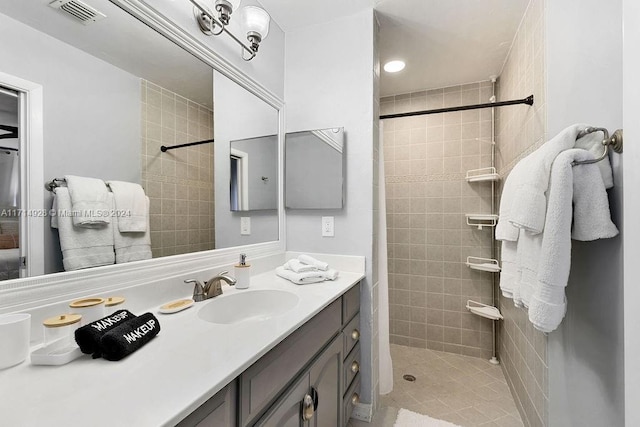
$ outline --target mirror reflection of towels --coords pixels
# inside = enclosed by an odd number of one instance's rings
[[[16,151],[0,150],[0,208],[13,208],[18,207],[19,189],[19,167],[18,154]]]

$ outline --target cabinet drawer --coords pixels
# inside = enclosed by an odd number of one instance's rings
[[[340,330],[340,319],[341,301],[337,300],[293,333],[245,371],[240,377],[239,426],[245,426],[251,424],[271,403],[285,387]]]
[[[343,325],[350,321],[355,314],[359,311],[360,307],[360,282],[352,288],[343,295],[342,299],[343,303],[342,308],[342,323]]]
[[[351,353],[345,360],[343,366],[343,383],[345,388],[347,389],[360,370],[360,345],[358,344]]]
[[[234,427],[236,424],[236,382],[235,380],[203,404],[197,409],[176,425],[179,427],[205,427],[209,426],[224,427]]]
[[[359,342],[360,334],[360,316],[359,314],[354,317],[344,329],[343,338],[343,352],[346,357],[350,352],[355,346]]]
[[[346,426],[350,418],[352,413],[355,406],[360,400],[360,375],[357,375],[353,383],[345,395],[343,402],[343,426]]]

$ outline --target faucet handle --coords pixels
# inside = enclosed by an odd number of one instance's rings
[[[197,302],[202,301],[205,299],[205,293],[203,283],[196,279],[187,279],[183,282],[189,284],[194,282],[193,300]]]

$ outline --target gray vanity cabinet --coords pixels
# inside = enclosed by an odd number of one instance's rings
[[[345,427],[355,405],[359,401],[360,385],[360,326],[359,321],[360,291],[359,283],[301,326],[247,369],[235,380],[181,422],[179,427],[252,427]]]
[[[177,427],[236,427],[236,418],[237,382],[234,380],[179,423],[178,422]]]

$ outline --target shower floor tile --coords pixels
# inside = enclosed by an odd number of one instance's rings
[[[464,427],[480,426],[487,427],[519,427],[524,426],[500,367],[491,364],[483,359],[425,349],[401,346],[392,344],[391,349],[394,372],[394,389],[390,394],[381,396],[381,408],[371,424],[351,420],[350,427],[393,427],[398,408],[403,408],[435,418],[446,420]],[[407,373],[417,378],[413,383],[402,378]]]

